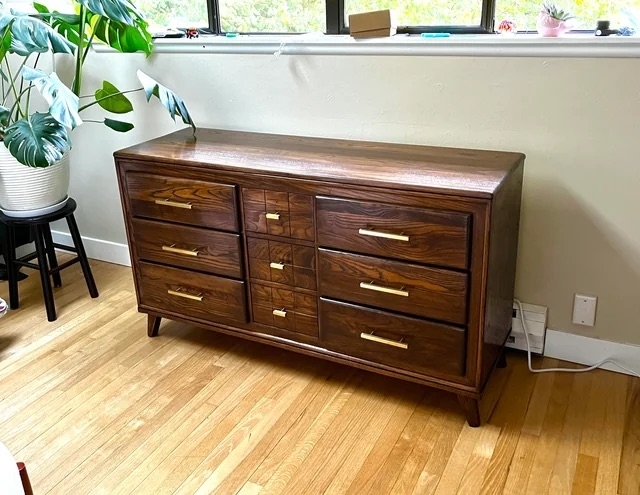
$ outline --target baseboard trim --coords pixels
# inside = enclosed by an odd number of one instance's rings
[[[612,359],[621,365],[634,371],[640,375],[640,346],[609,341],[586,337],[548,329],[547,331],[544,355],[548,357],[579,364],[590,366],[605,359]],[[629,375],[630,373],[610,363],[605,363],[601,368]]]
[[[131,266],[131,262],[129,253],[129,249],[127,244],[116,243],[109,241],[82,236],[83,244],[88,257],[93,259],[126,266]],[[54,242],[71,246],[73,245],[70,233],[56,231],[52,231],[52,235]]]

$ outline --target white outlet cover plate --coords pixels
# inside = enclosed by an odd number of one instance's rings
[[[576,294],[574,300],[573,315],[572,322],[575,324],[587,326],[594,326],[597,301],[597,297],[585,295]]]

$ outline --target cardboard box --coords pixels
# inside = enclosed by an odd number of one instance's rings
[[[349,23],[350,35],[355,38],[378,37],[389,37],[396,34],[397,25],[392,10],[382,10],[355,14],[349,15]]]

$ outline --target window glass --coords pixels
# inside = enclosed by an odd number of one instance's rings
[[[208,27],[208,22],[207,5],[206,0],[133,0],[134,5],[141,11],[148,22],[152,31],[158,28],[188,28],[193,27],[200,28],[204,28]]]
[[[289,33],[326,32],[326,13],[325,0],[219,0],[221,28],[225,32],[253,32],[276,33]]]
[[[345,0],[345,22],[348,26],[348,15],[375,10],[392,9],[399,26],[477,26],[481,24],[482,0],[350,0]]]
[[[576,17],[571,20],[572,29],[581,30],[595,30],[598,20],[609,20],[612,28],[617,28],[625,26],[632,27],[623,13],[625,7],[630,9],[636,16],[640,17],[640,0],[617,1],[613,0],[567,0],[554,3],[558,10],[563,10]],[[536,31],[537,20],[543,2],[536,0],[496,0],[495,23],[496,29],[502,20],[512,20],[519,31]]]

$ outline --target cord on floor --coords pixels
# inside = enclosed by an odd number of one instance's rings
[[[572,368],[556,368],[534,369],[532,366],[531,350],[528,330],[526,326],[522,304],[518,299],[514,299],[514,302],[518,305],[520,318],[522,324],[527,346],[528,369],[533,373],[554,372],[571,372],[575,373],[580,372],[585,372],[594,370],[606,363],[610,363],[627,372],[632,375],[640,378],[640,373],[629,369],[621,365],[612,359],[608,358],[588,367],[576,369]]]

